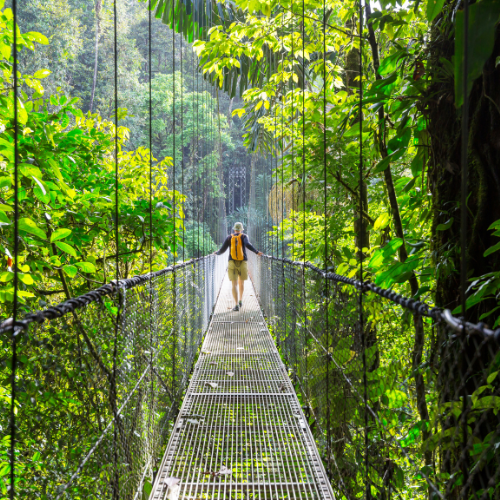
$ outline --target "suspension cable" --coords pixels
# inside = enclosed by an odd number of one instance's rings
[[[362,133],[363,125],[363,112],[362,108],[363,94],[363,49],[364,41],[362,36],[363,30],[363,9],[362,0],[359,0],[359,34],[360,38],[359,61],[359,141],[359,175],[358,179],[359,185],[359,230],[358,242],[359,246],[358,251],[360,271],[360,281],[363,282],[363,222],[363,164],[364,160],[363,153],[363,137]],[[359,292],[359,313],[360,331],[362,347],[363,381],[363,393],[365,410],[364,415],[365,474],[365,485],[366,489],[365,494],[367,500],[371,498],[371,490],[369,482],[369,465],[368,442],[368,401],[367,388],[366,341],[364,328],[363,305],[363,289],[361,288]]]
[[[119,173],[118,148],[118,39],[117,0],[113,0],[113,27],[114,31],[113,36],[114,58],[114,103],[115,135],[114,139],[115,155],[115,226],[116,270],[115,277],[117,285],[120,279],[119,262]],[[120,496],[119,488],[118,455],[117,417],[116,413],[117,403],[117,362],[118,336],[120,321],[120,310],[121,304],[120,291],[117,292],[118,304],[117,318],[115,324],[115,329],[113,353],[113,374],[112,378],[111,397],[113,400],[113,411],[115,414],[115,420],[113,426],[113,473],[114,477],[113,486],[113,500],[118,500]]]
[[[174,14],[175,2],[172,2],[172,67],[173,77],[172,82],[173,102],[172,117],[173,123],[172,132],[173,144],[172,148],[173,158],[173,243],[173,263],[175,264],[177,257],[177,242],[176,225],[177,221],[176,216],[177,209],[176,190],[176,81],[175,40],[176,34],[175,27]],[[176,380],[176,367],[177,329],[176,318],[177,297],[176,274],[175,271],[172,275],[172,328],[173,335],[172,350],[172,379],[171,388],[172,394],[175,394]]]
[[[18,143],[18,100],[17,96],[18,84],[17,21],[17,0],[12,0],[13,24],[13,65],[12,69],[13,75],[14,122],[14,230],[14,239],[13,243],[14,261],[14,272],[13,283],[14,293],[13,297],[12,348],[11,377],[10,425],[10,481],[9,496],[11,500],[15,499],[15,470],[16,462],[15,455],[16,433],[16,418],[15,413],[16,395],[17,357],[17,329],[19,280],[18,267],[19,241],[19,200]]]
[[[462,88],[463,96],[461,134],[461,196],[460,213],[461,217],[460,230],[461,230],[460,287],[461,315],[462,315],[464,324],[463,333],[465,333],[465,326],[467,317],[466,292],[468,280],[467,273],[468,268],[467,257],[467,235],[468,223],[467,216],[468,168],[468,131],[469,109],[468,74],[469,60],[469,49],[468,45],[469,33],[469,0],[464,0],[463,19],[463,61]],[[468,404],[469,399],[466,384],[463,384],[462,399],[462,417],[461,415],[462,437],[464,450],[468,449]],[[467,497],[469,470],[466,460],[462,460],[462,467],[464,490],[461,495],[463,499]],[[465,349],[462,348],[461,358],[465,367],[466,362],[466,356]]]
[[[151,0],[149,0],[148,13],[148,33],[149,37],[148,46],[148,85],[149,101],[148,105],[149,119],[149,236],[150,240],[149,251],[149,269],[151,274],[153,268],[153,224],[152,219],[153,207],[152,209],[153,197],[152,193],[153,187],[152,173],[153,167],[153,150],[152,127],[152,9]]]
[[[184,196],[184,200],[186,201],[184,185],[184,171],[185,167],[184,156],[184,96],[183,77],[184,79],[183,65],[183,21],[184,17],[181,13],[180,18],[180,63],[181,85],[181,90],[180,95],[181,105],[181,191]],[[182,227],[182,262],[185,262],[185,227],[186,217],[185,206],[186,202],[184,201],[183,211],[184,215]]]
[[[326,55],[326,0],[323,0],[323,167],[324,199],[324,269],[326,274],[328,271],[328,238],[327,231],[328,227],[327,206],[327,120],[326,114],[327,110],[326,102],[327,82]],[[330,444],[331,440],[330,423],[330,361],[328,357],[326,365],[326,386],[327,408],[327,449],[328,457],[330,457]],[[328,352],[331,346],[329,324],[329,282],[325,278],[324,282],[325,292],[325,325],[327,348]],[[327,466],[329,472],[330,462],[328,459]]]
[[[152,217],[153,209],[152,205],[153,201],[153,195],[152,191],[153,187],[153,176],[152,172],[153,166],[153,149],[152,126],[152,9],[151,0],[149,0],[148,7],[148,80],[149,102],[149,181],[149,271],[150,275],[149,280],[149,320],[150,338],[149,361],[151,367],[153,364],[153,348],[154,343],[153,336],[154,327],[153,320],[153,243],[154,242]],[[154,408],[154,378],[152,374],[150,378],[151,390],[150,408]],[[147,419],[151,419],[151,414],[149,414]],[[148,422],[148,429],[151,427]]]
[[[305,53],[305,0],[302,0],[302,53],[303,75],[302,81],[303,85],[302,94],[302,189],[303,205],[302,209],[303,217],[303,262],[305,265],[306,259],[306,179],[305,136],[305,59],[304,55]]]
[[[285,98],[285,85],[282,80],[282,87],[281,120],[281,166],[281,234],[281,250],[282,258],[285,258],[285,247],[284,224],[285,213],[284,198],[284,143],[285,139],[284,128]],[[285,14],[282,6],[282,32],[281,36],[282,44],[282,70],[284,73],[284,41],[283,36],[284,32],[283,28],[284,24],[284,18]],[[282,267],[283,291],[283,302],[286,303],[286,289],[285,268],[283,262]],[[284,318],[284,324],[283,341],[286,337],[287,329],[287,316],[285,313]],[[293,83],[293,76],[292,81]]]
[[[466,318],[466,299],[467,275],[467,229],[468,225],[467,216],[468,165],[468,160],[467,156],[468,146],[469,95],[468,88],[468,75],[469,57],[468,44],[469,32],[468,28],[469,20],[469,0],[464,0],[463,19],[463,63],[462,86],[463,95],[462,116],[461,139],[461,267],[460,272],[461,290],[460,294],[461,306],[461,313],[465,321]]]

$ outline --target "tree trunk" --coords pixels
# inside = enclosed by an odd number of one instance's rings
[[[436,19],[432,29],[428,73],[434,75],[428,93],[427,109],[431,142],[430,158],[428,168],[429,182],[434,202],[433,213],[432,241],[436,272],[436,305],[453,310],[460,305],[460,248],[461,150],[461,109],[455,109],[454,80],[443,71],[443,60],[451,61],[454,51],[454,13],[458,6],[455,0],[446,2],[442,13]],[[473,84],[469,100],[468,162],[467,225],[466,235],[468,279],[500,270],[500,251],[484,257],[484,251],[499,241],[488,229],[492,222],[500,219],[500,100],[500,67],[495,63],[500,54],[500,27],[496,26],[494,50],[483,68],[482,74]],[[467,394],[472,394],[479,384],[484,386],[484,373],[493,360],[495,350],[489,345],[474,338],[454,341],[445,328],[441,328],[439,342],[442,347],[440,366],[440,398],[441,402],[458,401],[463,395],[463,382]],[[441,465],[442,471],[468,469],[471,476],[466,494],[467,498],[476,498],[495,473],[488,465],[471,471],[472,464],[467,453],[466,463],[460,463],[464,444],[460,443],[446,455],[448,459]],[[471,427],[476,439],[483,440],[489,432],[498,425],[498,417],[490,413],[482,416],[482,425]],[[491,310],[497,305],[495,300],[485,300],[467,310],[467,321],[478,322],[482,314]],[[457,486],[447,498],[457,498],[463,494]],[[437,230],[437,226],[454,218],[447,230]],[[463,425],[458,421],[443,422],[443,426]]]
[[[412,368],[415,384],[417,407],[421,420],[429,423],[429,415],[425,392],[425,380],[420,368],[422,363],[425,340],[425,332],[422,317],[414,313],[413,322],[415,331],[412,358]],[[395,234],[404,242],[399,248],[399,262],[405,262],[408,258],[401,216],[393,181],[391,168],[389,164],[384,171],[384,178],[388,194]],[[378,72],[380,61],[379,50],[374,31],[373,26],[370,22],[371,10],[370,3],[367,1],[367,24],[369,33],[368,37],[371,48],[374,68],[377,80],[381,78]],[[379,122],[378,145],[382,158],[387,158],[388,154],[386,142],[385,123],[385,109],[382,105],[378,110]],[[418,279],[412,270],[409,281],[412,296],[416,295],[419,289]],[[430,436],[430,432],[425,424],[422,429],[422,442],[427,441]],[[425,465],[430,465],[432,461],[432,452],[424,450]]]
[[[500,269],[500,251],[483,258],[484,251],[499,241],[488,229],[492,222],[500,219],[500,113],[500,66],[496,65],[496,59],[500,54],[500,27],[497,26],[494,50],[484,67],[482,75],[474,83],[470,97],[468,151],[468,228],[466,236],[467,242],[468,278],[477,277]],[[460,113],[454,106],[454,83],[452,78],[438,78],[429,89],[429,95],[434,96],[428,103],[429,128],[432,144],[429,169],[430,185],[434,202],[433,247],[436,260],[437,278],[436,305],[452,310],[460,304],[460,203],[461,177],[460,173],[461,127]],[[430,71],[439,71],[441,58],[450,60],[454,53],[454,38],[441,27],[448,26],[448,32],[454,26],[450,19],[444,19],[434,25],[432,51],[429,63]],[[467,311],[467,321],[477,322],[482,314],[493,309],[497,305],[492,301],[484,301]],[[449,230],[437,231],[436,226],[446,222],[453,217],[453,222]]]

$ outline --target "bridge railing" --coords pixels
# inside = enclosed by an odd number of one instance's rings
[[[147,498],[154,474],[161,461],[168,436],[217,297],[227,263],[223,257],[207,256],[152,273],[112,283],[55,307],[28,316],[16,324],[18,358],[15,376],[15,442],[16,498],[72,499],[76,498],[137,499]],[[7,494],[10,440],[4,437],[1,447],[3,470],[3,494]],[[10,398],[6,390],[0,402],[1,426],[8,436]],[[8,361],[3,363],[3,379],[10,383],[12,365]],[[0,327],[3,332],[12,332],[12,324],[8,321]]]
[[[281,354],[287,365],[303,404],[333,486],[341,498],[359,498],[500,499],[500,329],[493,331],[482,325],[463,324],[448,311],[442,311],[367,283],[324,272],[312,265],[266,256],[260,259],[251,254],[250,273]]]

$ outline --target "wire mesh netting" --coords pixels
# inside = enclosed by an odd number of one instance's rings
[[[252,286],[246,283],[242,309],[236,313],[231,310],[234,305],[228,279],[224,284],[204,343],[154,487],[152,500],[177,498],[208,499],[333,499],[327,476],[288,375],[264,320]],[[178,481],[175,485],[176,491],[172,487],[171,480]]]
[[[121,281],[118,287],[107,286],[103,293],[91,292],[97,300],[81,308],[83,302],[75,299],[20,322],[17,330],[19,355],[16,385],[16,464],[18,471],[16,488],[17,498],[98,498],[143,499],[148,495],[193,365],[216,300],[225,268],[225,259],[209,256],[147,275]],[[2,428],[7,428],[10,398],[2,399]],[[36,320],[53,316],[62,316],[39,324]],[[50,426],[40,424],[49,421]]]
[[[500,366],[499,331],[494,332],[481,325],[462,324],[447,311],[441,311],[366,284],[361,300],[361,283],[321,271],[313,266],[270,257],[259,259],[251,256],[251,276],[282,356],[289,369],[333,486],[340,498],[395,498],[500,499],[500,382],[498,376]]]

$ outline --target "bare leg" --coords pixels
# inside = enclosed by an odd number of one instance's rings
[[[232,288],[232,293],[235,303],[238,304],[238,300],[237,285],[237,280],[233,280],[232,282],[231,280]]]
[[[239,279],[239,288],[240,300],[242,300],[242,298],[244,290],[244,280]]]

